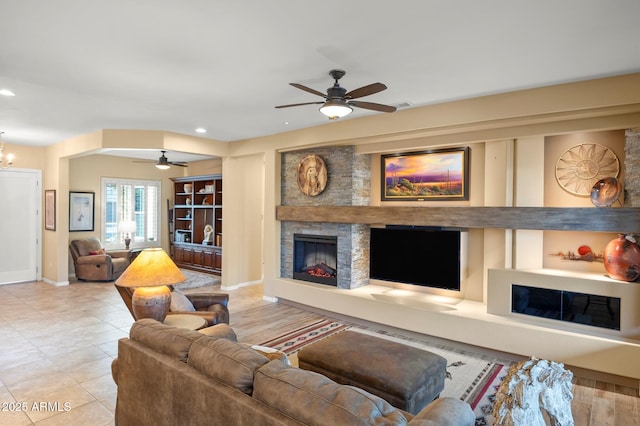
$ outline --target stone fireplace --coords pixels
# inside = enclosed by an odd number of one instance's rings
[[[299,206],[344,206],[369,205],[370,179],[370,156],[356,154],[353,146],[340,146],[288,152],[282,154],[282,186],[281,191],[282,205]],[[351,289],[366,285],[369,281],[369,226],[360,224],[283,221],[281,227],[281,277],[297,279],[306,278],[296,271],[296,248],[295,235],[308,237],[335,238],[336,243],[335,282],[330,284],[342,289]],[[308,196],[301,192],[297,183],[297,168],[301,159],[311,154],[322,157],[327,167],[327,184],[324,191],[315,197]]]

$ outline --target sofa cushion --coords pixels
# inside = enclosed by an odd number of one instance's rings
[[[223,338],[216,338],[208,336],[203,336],[192,344],[187,363],[210,377],[247,394],[251,396],[253,389],[254,374],[257,368],[267,363],[269,359],[242,344]]]
[[[198,330],[202,334],[209,336],[220,338],[224,338],[236,342],[237,340],[237,336],[233,329],[229,325],[224,323],[220,323],[215,325]]]
[[[150,348],[167,355],[177,358],[182,361],[186,361],[192,343],[203,336],[199,332],[185,329],[167,326],[155,320],[146,318],[136,321],[132,326],[130,330],[130,339],[142,343]]]
[[[308,425],[346,424],[351,425],[407,425],[407,420],[401,411],[380,398],[356,387],[340,385],[324,376],[313,372],[286,366],[280,361],[274,360],[257,370],[255,376],[253,397],[297,420]]]
[[[196,310],[194,306],[190,300],[178,289],[174,289],[171,293],[170,311],[175,312],[193,312]]]
[[[435,400],[417,414],[411,421],[411,425],[426,426],[474,426],[476,423],[476,416],[468,403],[458,399],[450,397],[443,397]]]

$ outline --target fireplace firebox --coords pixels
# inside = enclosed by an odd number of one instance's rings
[[[301,234],[294,234],[294,249],[293,278],[300,280],[328,285],[337,286],[337,237],[332,236]]]

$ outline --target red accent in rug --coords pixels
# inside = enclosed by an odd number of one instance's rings
[[[301,349],[305,346],[339,332],[350,328],[350,326],[329,320],[319,320],[288,332],[267,341],[260,343],[260,346],[264,346],[279,350],[289,355],[293,354]]]

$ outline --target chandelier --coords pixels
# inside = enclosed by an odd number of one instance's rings
[[[14,155],[10,153],[5,156],[3,150],[4,152],[4,141],[0,140],[0,169],[8,169],[13,164],[14,156]],[[4,133],[5,132],[0,132],[0,139]]]

